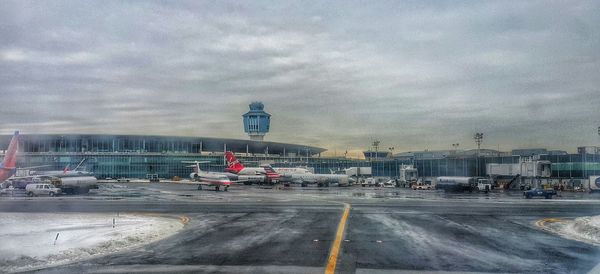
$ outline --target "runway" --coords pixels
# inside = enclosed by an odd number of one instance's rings
[[[221,273],[324,273],[329,262],[330,250],[336,238],[345,203],[350,206],[346,226],[342,233],[339,254],[336,259],[335,273],[462,272],[556,273],[587,273],[600,263],[600,248],[591,244],[565,239],[536,227],[535,222],[543,218],[569,218],[600,214],[600,201],[586,196],[566,197],[553,200],[525,200],[516,195],[496,195],[491,198],[477,194],[447,197],[440,193],[416,193],[409,190],[358,188],[305,189],[297,188],[283,191],[250,187],[241,187],[228,193],[200,192],[182,186],[141,184],[128,186],[128,190],[139,190],[141,195],[134,197],[107,196],[101,193],[81,197],[43,198],[0,198],[0,212],[140,212],[174,216],[186,216],[189,220],[182,230],[173,236],[141,247],[77,263],[36,270],[40,273],[78,273],[83,272],[106,273],[136,272]],[[162,191],[170,194],[158,195]]]

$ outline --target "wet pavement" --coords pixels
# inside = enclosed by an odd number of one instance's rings
[[[186,217],[191,219],[180,232],[169,238],[141,247],[81,262],[38,270],[42,273],[76,273],[85,272],[116,273],[127,272],[230,273],[323,273],[330,259],[328,255],[337,235],[336,230],[346,203],[351,207],[342,239],[336,269],[337,273],[375,273],[455,271],[460,272],[563,273],[587,273],[600,262],[600,247],[567,239],[537,228],[534,223],[543,218],[570,218],[580,216],[600,215],[600,200],[595,196],[583,193],[565,193],[551,200],[538,199],[524,200],[520,192],[508,192],[449,194],[436,191],[413,191],[408,189],[351,187],[345,188],[260,188],[256,186],[233,186],[228,192],[198,191],[194,186],[173,184],[116,183],[103,185],[89,195],[53,197],[0,197],[0,212],[143,212]]]

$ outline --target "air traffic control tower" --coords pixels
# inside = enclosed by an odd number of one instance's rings
[[[264,111],[264,106],[262,102],[253,102],[249,105],[250,111],[243,115],[244,130],[249,136],[251,140],[262,141],[266,133],[269,132],[270,124],[270,115]]]

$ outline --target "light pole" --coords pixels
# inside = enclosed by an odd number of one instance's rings
[[[458,146],[459,148],[459,143],[453,143],[452,146],[454,150],[455,155],[457,152]]]
[[[479,162],[480,146],[482,142],[483,138],[483,133],[475,133],[473,137],[477,145],[476,165],[476,176],[479,176]]]
[[[379,140],[375,140],[372,144],[373,147],[375,151],[375,160],[377,160],[378,156],[378,150],[380,143],[380,141]]]

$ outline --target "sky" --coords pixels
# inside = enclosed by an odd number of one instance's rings
[[[334,153],[367,149],[372,141],[380,140],[382,149],[394,147],[394,152],[421,150],[449,149],[457,142],[462,150],[474,148],[473,133],[484,132],[483,147],[497,149],[544,147],[574,151],[577,146],[600,145],[598,130],[600,123],[600,1],[0,1],[0,133],[9,134],[17,129],[24,133],[91,133],[202,136],[246,139],[241,118],[251,101],[262,101],[272,117],[271,130],[265,140],[325,147]]]

